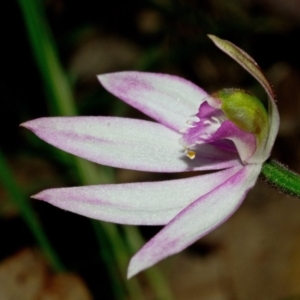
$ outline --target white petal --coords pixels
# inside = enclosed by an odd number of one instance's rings
[[[246,165],[229,178],[221,185],[207,194],[201,197],[181,212],[153,238],[133,256],[129,265],[128,272],[128,277],[131,277],[161,260],[184,249],[191,244],[211,231],[225,221],[234,213],[241,203],[247,192],[255,183],[261,169],[261,165]]]
[[[98,163],[115,167],[146,171],[163,172],[179,172],[191,170],[209,170],[226,168],[240,163],[233,154],[224,152],[210,145],[204,145],[199,148],[197,159],[192,161],[184,155],[184,149],[179,144],[180,134],[177,133],[157,123],[141,120],[111,117],[54,117],[52,118],[42,118],[26,122],[21,125],[31,130],[42,139],[51,144],[65,151]]]
[[[191,115],[197,113],[199,106],[207,95],[207,93],[197,86],[189,81],[179,77],[165,74],[138,72],[121,72],[108,74],[99,75],[98,78],[102,85],[110,92],[125,102],[141,111],[160,123],[174,130],[179,131]]]
[[[177,215],[182,210],[202,195],[207,193],[218,186],[237,171],[237,167],[226,170],[204,175],[183,179],[166,181],[122,184],[110,184],[67,188],[51,189],[43,191],[31,197],[42,200],[62,209],[92,218],[104,221],[125,224],[148,225],[162,225],[167,223]]]

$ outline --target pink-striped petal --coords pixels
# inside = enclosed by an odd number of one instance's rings
[[[231,176],[242,167],[236,167],[213,173],[184,179],[166,181],[120,184],[112,184],[78,187],[51,189],[45,190],[31,197],[36,199],[43,200],[59,208],[92,218],[115,223],[137,225],[164,225],[174,218],[178,213],[198,198],[203,195],[214,189]]]
[[[218,187],[207,194],[201,197],[181,212],[153,238],[133,256],[129,264],[128,273],[129,278],[141,271],[149,267],[168,256],[172,255],[181,251],[191,244],[211,231],[225,221],[234,213],[241,203],[249,189],[254,186],[261,169],[261,165],[247,165],[238,171]]]
[[[207,95],[207,93],[197,86],[189,81],[179,77],[165,74],[151,73],[130,71],[132,72],[122,72],[99,75],[98,78],[102,85],[111,93],[131,106],[136,108],[160,123],[176,131],[184,127],[185,123],[191,115],[197,113],[199,106]]]
[[[51,118],[42,118],[26,122],[21,125],[31,130],[42,139],[51,144],[63,150],[94,162],[115,167],[139,170],[143,171],[164,172],[181,172],[191,170],[209,170],[220,169],[238,165],[240,162],[234,153],[225,152],[211,145],[202,145],[197,152],[197,158],[193,160],[185,157],[183,149],[179,142],[180,134],[173,131],[157,123],[147,121],[131,119],[111,117],[53,117]]]

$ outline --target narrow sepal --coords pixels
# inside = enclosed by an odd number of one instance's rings
[[[229,177],[236,172],[237,168],[231,168],[225,170],[209,174],[182,179],[156,182],[147,182],[120,184],[108,184],[78,187],[50,189],[41,192],[33,196],[33,198],[45,201],[59,208],[92,218],[105,221],[123,224],[140,225],[163,225],[167,223],[177,215],[182,210],[194,201],[201,196],[206,194],[218,186]]]
[[[128,273],[129,278],[141,271],[151,266],[165,258],[181,251],[214,229],[229,218],[236,210],[242,202],[248,190],[254,186],[261,169],[261,165],[247,165],[239,170],[225,181],[219,186],[210,192],[198,199],[182,211],[154,237],[134,255],[129,264]]]

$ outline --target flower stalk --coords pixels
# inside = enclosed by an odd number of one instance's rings
[[[263,165],[260,177],[267,183],[273,187],[277,190],[287,195],[296,197],[300,199],[300,175],[290,170],[284,165],[277,161],[272,159],[266,161]]]

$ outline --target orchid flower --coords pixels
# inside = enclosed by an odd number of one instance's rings
[[[167,225],[131,258],[128,270],[128,278],[163,259],[184,249],[228,219],[237,209],[245,197],[249,189],[253,187],[261,171],[262,165],[268,158],[278,131],[279,117],[272,88],[254,60],[234,44],[213,36],[209,36],[216,45],[235,60],[258,80],[268,95],[268,109],[256,97],[244,91],[236,89],[225,89],[210,95],[200,88],[187,80],[171,75],[140,72],[121,72],[97,76],[100,82],[106,90],[150,117],[157,122],[115,117],[59,117],[41,118],[21,124],[31,130],[43,140],[63,150],[97,163],[115,167],[154,172],[179,172],[209,170],[218,170],[212,173],[183,179],[155,182],[98,185],[44,190],[32,197],[47,202],[60,208],[92,218],[109,222],[140,225]]]

